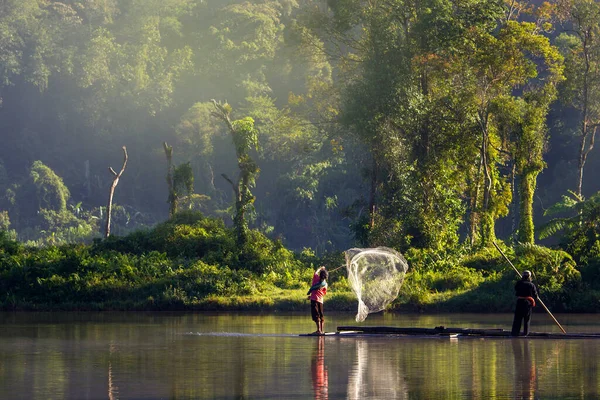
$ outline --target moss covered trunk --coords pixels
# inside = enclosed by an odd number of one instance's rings
[[[518,241],[521,243],[526,243],[533,244],[535,239],[534,236],[535,232],[533,218],[533,198],[536,187],[537,176],[541,170],[538,169],[525,171],[522,175],[519,183],[520,205],[520,214],[518,236]]]

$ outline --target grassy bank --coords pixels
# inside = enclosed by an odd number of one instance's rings
[[[221,310],[288,311],[306,310],[306,292],[315,268],[322,264],[332,269],[343,263],[343,253],[317,257],[309,250],[294,253],[256,231],[251,232],[247,244],[241,248],[236,245],[235,234],[219,220],[207,218],[197,213],[183,213],[151,230],[137,232],[124,237],[113,237],[86,245],[51,246],[42,248],[26,247],[0,232],[0,309],[5,310]],[[404,254],[409,262],[409,270],[399,296],[389,307],[389,311],[410,312],[511,312],[514,303],[513,290],[516,274],[493,248],[474,251],[460,249],[446,253],[411,249]],[[545,303],[555,311],[596,312],[600,307],[600,290],[593,285],[594,281],[585,282],[571,257],[566,253],[536,246],[504,248],[519,270],[533,269]],[[345,270],[341,269],[330,277],[330,290],[326,300],[328,310],[356,310],[356,300],[346,281]]]

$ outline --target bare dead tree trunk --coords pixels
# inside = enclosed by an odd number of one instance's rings
[[[584,68],[582,87],[582,104],[581,139],[578,163],[578,179],[576,193],[580,196],[582,196],[583,177],[585,164],[588,155],[594,146],[598,123],[594,124],[594,121],[590,119],[591,115],[590,108],[592,108],[593,99],[590,90],[593,83],[592,60],[591,62],[593,46],[591,48],[591,30],[584,31],[582,36],[583,44],[582,53],[584,57],[585,69]]]
[[[489,120],[489,112],[487,108],[483,108],[478,112],[479,116],[478,119],[482,134],[481,141],[480,156],[483,175],[482,200],[480,219],[481,230],[480,233],[482,246],[488,244],[495,239],[494,227],[495,221],[490,208],[490,203],[492,199],[493,181],[491,170],[493,161],[489,159],[490,136],[488,118]]]
[[[108,238],[110,234],[112,204],[112,202],[115,189],[118,184],[120,178],[126,167],[127,162],[128,158],[127,151],[125,146],[122,147],[124,154],[124,159],[122,167],[118,174],[114,171],[112,167],[109,167],[109,171],[113,174],[113,181],[110,190],[108,202],[107,207],[106,217],[105,238]]]
[[[582,192],[584,168],[585,166],[588,154],[593,150],[595,142],[595,137],[598,129],[598,125],[593,126],[590,128],[587,124],[585,120],[582,124],[582,133],[581,137],[579,154],[578,167],[578,183],[576,193],[580,196],[582,196]]]

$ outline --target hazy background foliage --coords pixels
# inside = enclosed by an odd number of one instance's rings
[[[439,300],[465,292],[481,300],[508,278],[500,272],[502,261],[489,249],[494,239],[508,243],[520,266],[540,270],[540,282],[559,304],[570,285],[600,283],[598,184],[593,176],[599,165],[594,139],[600,125],[600,6],[593,0],[560,0],[551,4],[470,0],[457,3],[445,0],[344,1],[344,0],[7,0],[0,3],[0,230],[3,231],[5,274],[41,285],[64,284],[69,274],[52,274],[47,261],[73,253],[82,265],[77,269],[116,257],[120,276],[124,265],[131,265],[138,280],[148,264],[172,264],[170,274],[212,274],[211,268],[225,268],[223,275],[243,280],[235,271],[247,270],[269,280],[296,284],[303,278],[277,264],[303,260],[312,265],[352,246],[389,246],[408,254],[416,273],[407,279],[408,298]],[[116,238],[81,248],[102,235],[112,175],[107,168],[121,165],[121,147],[126,146],[130,158],[114,195],[111,232]],[[7,253],[33,257],[50,270],[38,275],[20,275]],[[187,216],[201,215],[201,222],[179,220],[175,209]],[[107,259],[95,260],[87,252],[108,251]],[[172,151],[172,165],[168,165],[165,149]],[[237,231],[236,245],[228,228]]]

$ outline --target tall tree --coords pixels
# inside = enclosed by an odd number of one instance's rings
[[[580,141],[578,159],[578,175],[575,192],[578,196],[582,196],[584,169],[588,156],[594,147],[596,135],[600,126],[600,3],[593,0],[560,0],[557,7],[559,20],[563,22],[565,30],[557,39],[557,43],[565,57],[566,66],[565,71],[566,80],[561,87],[561,96],[565,105],[573,107],[579,114],[579,123],[578,136]]]
[[[557,86],[563,79],[563,59],[557,48],[551,45],[547,37],[543,36],[537,24],[521,22],[513,27],[513,37],[521,52],[520,59],[515,62],[522,66],[527,84],[521,92],[512,92],[496,100],[495,117],[498,126],[503,118],[516,118],[515,129],[503,133],[500,125],[498,129],[502,140],[511,156],[519,182],[519,222],[517,240],[522,243],[534,243],[533,200],[537,177],[545,166],[544,155],[547,145],[547,117],[550,105],[557,97]],[[508,103],[513,103],[508,107],[503,107]]]
[[[453,69],[453,75],[446,71],[457,60],[466,60],[466,51],[471,43],[465,39],[472,31],[485,32],[494,30],[501,10],[494,1],[473,1],[458,3],[446,1],[419,2],[393,1],[389,2],[336,2],[333,8],[335,19],[333,25],[348,30],[341,43],[354,45],[352,54],[346,57],[347,65],[356,65],[349,76],[342,119],[369,147],[373,161],[369,173],[372,241],[393,241],[398,244],[425,247],[455,243],[464,208],[460,200],[465,184],[459,168],[472,153],[473,139],[467,136],[472,118],[464,105],[472,97],[461,86],[459,68]],[[355,26],[360,26],[365,34],[356,38]]]
[[[253,204],[255,199],[250,190],[255,184],[255,180],[259,170],[258,166],[250,156],[249,151],[258,147],[258,133],[254,126],[254,119],[247,117],[232,121],[230,118],[231,108],[228,103],[222,104],[212,100],[216,110],[213,115],[221,120],[225,123],[232,138],[236,153],[240,175],[235,183],[225,173],[221,175],[229,182],[235,195],[235,214],[233,220],[237,235],[238,245],[246,244],[248,227],[247,214],[250,210]]]
[[[516,166],[520,179],[520,219],[519,239],[528,242],[533,242],[532,202],[536,177],[544,166],[543,157],[546,141],[546,118],[549,106],[556,96],[556,86],[562,77],[562,59],[535,23],[519,22],[511,19],[514,14],[507,8],[507,16],[497,30],[476,33],[472,38],[474,46],[464,70],[471,78],[467,90],[473,94],[472,103],[480,137],[479,156],[477,171],[472,182],[471,229],[473,243],[489,244],[495,237],[495,221],[508,213],[508,205],[512,198],[510,191],[512,169],[507,175],[499,169],[506,163]]]

